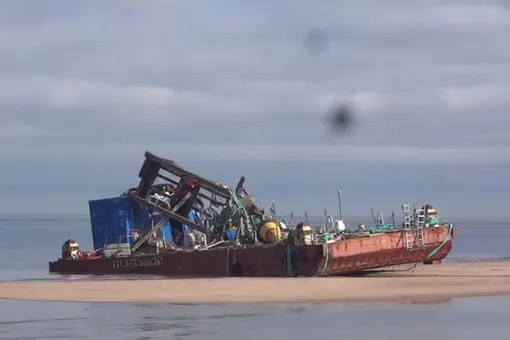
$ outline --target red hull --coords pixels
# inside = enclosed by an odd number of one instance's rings
[[[281,245],[237,249],[233,247],[227,247],[202,251],[136,256],[120,258],[102,258],[83,260],[59,260],[49,263],[50,273],[69,274],[143,274],[177,277],[221,277],[236,276],[259,277],[308,276],[326,276],[339,275],[401,264],[439,261],[446,257],[452,248],[452,239],[448,225],[440,227],[424,229],[424,247],[409,251],[404,245],[404,232],[400,231],[339,241],[325,245],[296,246],[292,248]]]

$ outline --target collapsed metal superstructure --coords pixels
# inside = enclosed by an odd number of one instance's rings
[[[201,243],[205,245],[215,245],[228,240],[224,239],[226,233],[232,237],[229,241],[237,241],[244,244],[258,244],[257,227],[262,221],[264,217],[264,211],[257,206],[253,198],[244,187],[245,178],[242,176],[234,191],[223,184],[206,179],[181,167],[173,161],[146,152],[144,162],[139,172],[140,181],[138,187],[125,192],[126,196],[136,203],[161,215],[162,219],[148,231],[132,246],[132,251],[136,250],[149,236],[158,231],[164,222],[171,221],[173,227],[185,225],[194,231],[194,234],[200,236]],[[196,213],[193,219],[189,217],[192,210]],[[157,179],[164,181],[155,185]]]

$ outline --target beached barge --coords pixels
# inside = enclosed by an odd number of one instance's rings
[[[353,230],[346,229],[342,221],[329,218],[322,228],[313,228],[303,222],[291,227],[276,218],[273,208],[268,216],[256,205],[254,198],[245,190],[243,177],[234,190],[220,183],[208,180],[186,170],[171,161],[146,152],[144,163],[139,173],[140,182],[138,187],[125,191],[120,197],[89,201],[92,231],[95,252],[82,252],[75,241],[67,240],[63,245],[61,258],[49,263],[49,272],[61,274],[144,274],[183,277],[217,277],[240,276],[263,277],[306,276],[327,276],[347,274],[365,270],[403,264],[440,262],[451,250],[454,237],[454,226],[439,217],[430,205],[417,209],[408,204],[402,205],[404,220],[401,225],[376,224],[370,227],[358,226]],[[165,183],[155,184],[157,178]]]

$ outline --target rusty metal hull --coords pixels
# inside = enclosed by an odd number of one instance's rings
[[[202,251],[136,256],[117,258],[103,258],[80,260],[58,260],[49,263],[49,273],[68,274],[93,274],[97,275],[120,274],[144,274],[174,277],[224,277],[235,276],[258,277],[315,276],[334,276],[395,265],[424,262],[430,263],[439,261],[446,257],[452,248],[449,226],[424,229],[424,246],[409,251],[404,245],[404,231],[398,231],[339,241],[322,245],[297,246],[291,247],[287,245],[261,246],[239,249],[227,247]]]

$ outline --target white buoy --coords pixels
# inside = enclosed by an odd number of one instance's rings
[[[288,228],[285,223],[281,222],[279,224],[282,231],[288,231]]]
[[[345,231],[346,227],[343,221],[344,220],[337,220],[336,219],[335,224],[336,231],[341,232]]]
[[[334,219],[333,216],[327,216],[324,225],[324,232],[334,232],[333,228],[335,227]]]
[[[345,223],[343,221],[343,217],[341,199],[341,190],[338,190],[338,202],[339,216],[339,220],[336,220],[335,223],[335,228],[337,232],[341,233],[345,231],[346,229]]]

